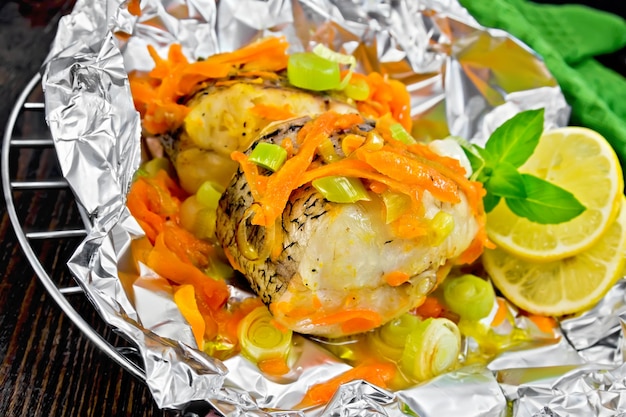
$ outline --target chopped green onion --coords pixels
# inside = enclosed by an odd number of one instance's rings
[[[266,306],[261,306],[248,313],[241,321],[238,326],[238,335],[241,348],[244,355],[253,362],[258,363],[264,360],[278,358],[286,358],[291,347],[292,335],[292,331],[287,329],[279,329],[273,323],[273,318]]]
[[[411,332],[417,328],[420,322],[419,318],[410,314],[404,314],[367,334],[367,341],[372,348],[373,352],[388,360],[398,362],[402,355],[407,337]]]
[[[353,82],[349,82],[343,90],[346,95],[350,98],[355,100],[362,101],[368,99],[370,92],[370,88],[368,83],[362,79],[358,78]]]
[[[333,144],[330,138],[325,138],[318,146],[317,152],[321,155],[323,160],[327,163],[331,163],[341,158],[337,153]]]
[[[408,133],[400,123],[396,123],[389,126],[390,132],[393,138],[407,145],[415,144],[416,140]]]
[[[156,175],[159,170],[164,170],[169,174],[167,175],[173,176],[173,170],[172,166],[170,162],[167,158],[163,157],[157,157],[159,158],[154,158],[142,164],[134,174],[134,179],[142,176],[145,177],[152,177]]]
[[[461,345],[461,337],[458,327],[450,320],[443,318],[430,318],[423,321],[406,337],[405,346],[399,364],[401,369],[407,377],[417,381],[427,380],[452,369],[458,361]]]
[[[408,195],[387,190],[380,194],[384,204],[385,208],[385,220],[387,224],[391,223],[397,219],[410,208],[411,203],[411,199]]]
[[[312,181],[313,187],[324,196],[325,199],[331,202],[340,203],[353,203],[360,200],[364,200],[369,201],[370,197],[362,183],[358,178],[354,178],[339,176],[327,176]]]
[[[466,274],[459,277],[453,278],[451,277],[444,281],[443,286],[444,298],[446,305],[463,319],[474,321],[486,317],[490,312],[496,302],[494,290],[490,282],[474,275],[470,274]]]
[[[314,91],[319,91],[330,90],[338,88],[341,83],[340,68],[338,63],[321,57],[315,53],[307,52],[303,52],[289,55],[287,73],[289,82],[296,87]]]
[[[429,237],[431,245],[436,246],[440,245],[450,234],[454,230],[455,224],[454,217],[450,214],[443,211],[439,211],[429,222]]]
[[[336,89],[341,90],[348,86],[350,80],[357,63],[355,56],[340,53],[332,50],[322,44],[317,44],[313,49],[313,53],[327,60],[335,63],[349,66],[347,74]]]
[[[278,170],[284,163],[287,158],[287,152],[285,149],[278,145],[265,142],[262,142],[257,144],[249,156],[249,160],[265,168],[274,172]]]
[[[208,208],[216,209],[222,194],[224,192],[224,188],[218,184],[212,181],[205,181],[201,185],[196,192],[196,197],[199,203]]]
[[[143,169],[147,172],[149,176],[154,176],[158,171],[163,170],[167,171],[171,176],[173,168],[168,158],[163,157],[159,157],[150,160],[143,164]]]

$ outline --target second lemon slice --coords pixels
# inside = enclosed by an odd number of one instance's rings
[[[560,259],[580,253],[594,244],[607,229],[616,217],[623,191],[623,180],[621,167],[614,151],[606,139],[596,132],[586,128],[576,127],[566,127],[544,132],[534,153],[519,171],[534,175],[553,183],[571,192],[587,208],[582,214],[568,222],[551,225],[539,224],[517,216],[509,210],[502,200],[495,209],[487,215],[487,228],[489,238],[501,248],[521,258],[536,261],[549,261]]]
[[[488,250],[482,255],[483,265],[498,289],[512,302],[519,307],[532,313],[550,316],[560,316],[580,312],[590,308],[601,299],[617,280],[623,276],[626,259],[626,202],[623,202],[619,215],[599,241],[578,255],[555,261],[538,263],[525,261],[500,249]]]

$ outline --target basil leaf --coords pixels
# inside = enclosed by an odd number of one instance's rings
[[[501,162],[492,169],[490,178],[484,183],[484,187],[491,193],[498,196],[508,198],[526,198],[525,184],[522,176],[514,166],[506,162]]]
[[[485,212],[488,213],[490,212],[497,206],[501,199],[501,197],[487,191],[486,195],[483,198],[483,204]]]
[[[477,173],[481,171],[485,164],[484,160],[475,154],[467,151],[465,153],[470,163],[472,170],[473,173]]]
[[[516,167],[520,167],[531,155],[534,151],[541,135],[543,131],[544,115],[544,108],[534,110],[530,110],[519,113],[505,122],[494,131],[486,143],[485,148],[490,154],[498,157],[499,161],[505,161]]]
[[[486,164],[493,165],[494,165],[498,162],[499,158],[495,157],[490,151],[485,148],[480,147],[476,145],[474,145],[474,149],[477,154],[484,160]]]
[[[585,208],[576,198],[573,194],[564,189],[539,178],[528,174],[521,174],[523,179],[527,195],[526,199],[512,198],[506,198],[505,202],[512,212],[521,217],[525,217],[531,221],[543,224],[555,224],[565,222],[574,218],[583,212]]]
[[[467,143],[460,143],[461,147],[468,159],[470,163],[474,175],[481,171],[485,164],[485,162],[481,156],[480,156],[476,150],[477,146]]]

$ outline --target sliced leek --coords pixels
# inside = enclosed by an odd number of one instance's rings
[[[274,172],[278,170],[284,163],[287,158],[287,151],[279,145],[263,142],[257,144],[250,154],[249,159],[252,162]]]
[[[393,138],[407,145],[415,144],[416,140],[410,135],[400,123],[395,123],[388,127]]]
[[[368,201],[370,198],[368,193],[359,178],[356,178],[340,176],[327,176],[312,181],[312,184],[315,189],[320,192],[325,199],[331,202],[340,203],[353,203],[362,200]]]
[[[218,184],[212,181],[205,181],[198,189],[196,193],[196,197],[199,203],[208,208],[216,209],[222,194],[224,192],[224,188]]]
[[[348,83],[343,90],[348,97],[359,101],[363,101],[368,99],[370,94],[370,89],[369,85],[365,79],[357,78],[353,81]]]
[[[429,241],[431,245],[436,246],[440,245],[450,234],[454,230],[455,224],[454,217],[450,214],[443,211],[439,211],[429,222]]]
[[[450,320],[443,318],[430,318],[420,323],[406,338],[405,346],[400,361],[400,368],[408,378],[418,381],[423,381],[451,370],[457,363],[461,345],[461,337],[458,327]]]
[[[444,299],[447,307],[462,318],[471,321],[480,320],[488,315],[496,302],[495,293],[493,288],[490,282],[474,275],[470,274],[466,274],[459,277],[450,277],[444,281],[443,286]]]
[[[332,90],[337,88],[341,85],[340,67],[338,63],[331,61],[311,52],[303,52],[289,55],[287,73],[289,82],[296,87],[314,91],[319,91]]]
[[[404,314],[373,331],[367,334],[367,339],[368,343],[371,347],[373,352],[385,359],[396,362],[400,360],[403,352],[407,337],[411,332],[417,328],[420,323],[420,319],[414,315],[408,314]]]
[[[411,207],[411,198],[405,194],[388,190],[380,194],[384,204],[385,208],[385,220],[387,224],[391,223],[399,218],[403,214]]]
[[[338,64],[344,65],[348,65],[348,72],[336,89],[340,90],[344,89],[348,85],[351,78],[353,72],[356,67],[357,62],[355,57],[351,55],[343,54],[332,50],[322,44],[317,44],[313,49],[313,53],[329,61],[334,62]],[[368,88],[368,96],[369,94],[369,86]]]
[[[136,178],[140,176],[149,177],[154,177],[159,170],[165,170],[171,177],[173,170],[172,165],[168,159],[164,157],[157,157],[159,158],[154,158],[142,164],[139,168],[135,173],[134,177]]]
[[[292,331],[287,329],[280,329],[273,324],[273,318],[266,306],[262,306],[253,310],[244,317],[239,324],[238,329],[238,335],[241,348],[242,354],[252,361],[258,363],[265,360],[279,358],[286,358],[291,347],[292,337]]]
[[[331,138],[327,138],[322,141],[318,147],[317,151],[326,163],[331,163],[341,159],[336,151],[333,142],[329,139]]]

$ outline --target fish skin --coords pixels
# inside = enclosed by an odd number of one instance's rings
[[[255,292],[268,304],[279,298],[287,288],[288,283],[297,271],[297,259],[300,259],[305,248],[300,244],[310,232],[312,225],[309,219],[317,219],[327,214],[330,204],[310,185],[303,186],[293,192],[287,204],[280,221],[280,231],[282,238],[280,255],[276,259],[252,261],[244,256],[239,249],[236,237],[237,228],[244,216],[246,211],[254,202],[250,188],[242,171],[238,170],[223,194],[218,206],[216,234],[224,249],[230,253]],[[290,138],[297,150],[296,136],[300,128],[311,118],[303,117],[287,123],[280,123],[277,128],[260,137],[256,143],[266,142],[280,145],[285,138]],[[253,234],[249,242],[253,246],[260,249],[263,245],[265,236],[264,228],[256,227],[257,234]]]

